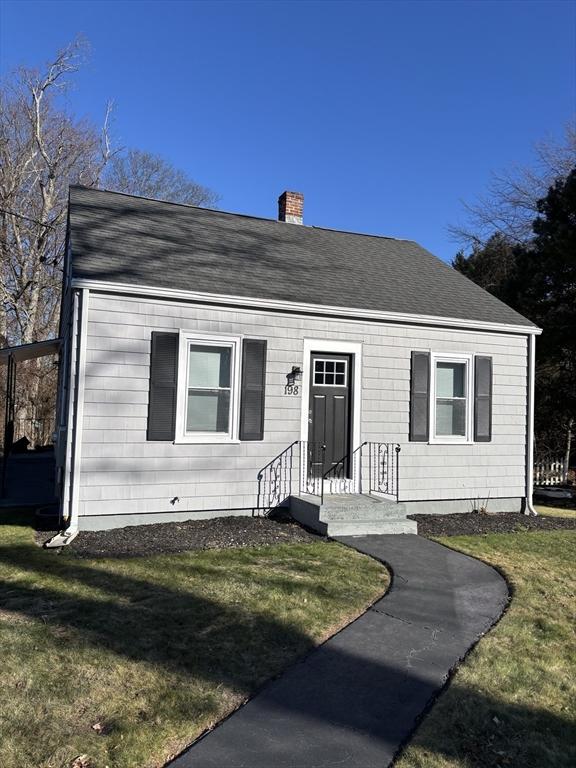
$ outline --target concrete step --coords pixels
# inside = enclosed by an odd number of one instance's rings
[[[417,523],[406,517],[404,505],[376,497],[356,495],[326,496],[321,506],[319,497],[304,495],[290,497],[290,511],[293,517],[304,525],[323,534],[332,536],[343,535],[360,535],[378,533],[417,533]]]
[[[406,511],[404,505],[391,502],[381,502],[375,505],[358,506],[360,505],[342,506],[322,505],[319,509],[319,516],[321,520],[328,522],[342,520],[356,520],[360,521],[365,520],[396,518],[406,516]]]
[[[319,512],[319,519],[327,523],[333,523],[343,521],[355,522],[369,521],[377,519],[385,520],[390,519],[397,519],[405,516],[404,510],[398,510],[394,508],[386,508],[377,512],[368,510],[339,510],[335,512],[324,510],[322,507]]]
[[[373,534],[417,534],[417,523],[405,517],[399,517],[397,518],[391,518],[360,521],[332,521],[327,524],[327,535],[334,537],[337,536],[359,536]]]
[[[398,507],[396,502],[373,496],[356,494],[343,494],[337,495],[325,496],[321,508],[322,512],[332,516],[336,516],[353,512],[364,512],[372,516],[378,515],[385,511],[387,507],[394,508]]]
[[[393,503],[379,496],[366,494],[354,494],[350,493],[346,494],[325,494],[323,500],[323,506],[338,508],[351,507],[363,507],[373,508],[382,503]],[[309,497],[318,499],[319,497]]]
[[[328,528],[327,524],[320,520],[320,506],[318,497],[301,495],[303,496],[291,496],[289,505],[290,513],[294,519],[303,525],[322,534],[326,535]]]

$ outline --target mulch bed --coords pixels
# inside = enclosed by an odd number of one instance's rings
[[[219,548],[248,547],[286,543],[308,543],[324,538],[310,532],[291,520],[286,514],[275,517],[246,517],[234,516],[182,522],[174,522],[125,527],[104,531],[82,531],[65,550],[69,554],[83,558],[116,558],[135,557]],[[513,512],[491,514],[475,512],[441,515],[410,515],[418,524],[418,534],[425,536],[450,536],[576,529],[576,518],[534,517]],[[36,543],[41,546],[54,535],[57,531],[36,531]],[[49,550],[56,553],[62,550]]]
[[[218,548],[248,547],[286,543],[309,543],[320,538],[287,519],[277,520],[259,517],[232,517],[132,526],[104,531],[81,531],[65,551],[79,557],[95,558],[110,557],[115,558],[134,557]],[[36,532],[36,541],[40,546],[56,532]]]
[[[516,512],[491,514],[475,512],[441,515],[414,515],[408,516],[418,523],[418,534],[425,536],[446,536],[473,535],[493,533],[510,533],[530,531],[546,531],[562,529],[576,529],[576,519],[538,516],[529,516]]]

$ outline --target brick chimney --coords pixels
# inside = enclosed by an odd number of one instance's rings
[[[290,191],[285,191],[280,196],[278,200],[278,217],[279,221],[296,224],[303,224],[303,209],[304,197],[302,193]]]

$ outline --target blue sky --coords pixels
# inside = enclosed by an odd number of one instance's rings
[[[81,32],[92,43],[92,54],[66,99],[74,113],[100,121],[108,98],[115,101],[114,135],[119,144],[159,153],[220,194],[222,209],[275,218],[277,196],[286,188],[304,192],[306,224],[415,239],[444,259],[450,259],[457,248],[445,228],[461,217],[461,203],[484,191],[492,170],[533,161],[532,144],[547,136],[560,136],[575,107],[576,4],[572,2],[273,2],[97,2],[3,1],[0,7],[0,71],[4,74],[18,64],[38,65]]]

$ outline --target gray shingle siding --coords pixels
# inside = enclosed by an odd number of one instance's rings
[[[533,327],[531,322],[457,272],[414,242],[297,225],[146,199],[74,186],[70,190],[70,229],[73,277],[269,300],[278,300],[347,308],[447,317],[484,322],[504,323]]]
[[[168,303],[159,299],[93,294],[89,302],[84,413],[80,481],[80,527],[138,524],[172,519],[185,510],[193,512],[182,519],[216,516],[213,510],[249,509],[257,503],[257,472],[295,440],[302,439],[302,396],[285,396],[286,373],[296,364],[303,369],[310,363],[304,353],[304,339],[330,340],[362,344],[360,440],[400,442],[400,499],[407,502],[443,500],[440,511],[468,511],[475,500],[489,498],[489,511],[505,509],[503,500],[525,496],[527,340],[523,335],[409,326],[320,317],[279,316],[259,309],[216,308],[190,303]],[[152,331],[174,332],[181,328],[201,334],[237,335],[268,339],[264,439],[254,442],[203,444],[146,441],[149,388],[150,340]],[[411,352],[416,349],[448,354],[465,352],[493,358],[493,433],[491,442],[450,445],[408,441]]]

